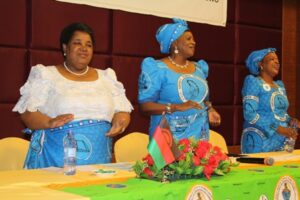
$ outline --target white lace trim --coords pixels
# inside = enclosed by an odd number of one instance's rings
[[[259,102],[259,98],[256,96],[250,95],[248,95],[243,98],[243,102],[247,100],[253,100]]]
[[[257,113],[255,117],[255,118],[248,123],[253,124],[255,124],[259,119],[260,117]]]

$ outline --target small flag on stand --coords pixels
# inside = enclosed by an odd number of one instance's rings
[[[161,121],[159,125],[156,129],[150,142],[148,146],[148,149],[149,153],[153,159],[155,164],[156,165],[158,169],[160,169],[169,164],[175,161],[175,160],[179,155],[179,151],[175,143],[169,127],[168,123],[164,114],[163,113]]]

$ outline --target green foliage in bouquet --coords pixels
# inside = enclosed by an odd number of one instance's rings
[[[213,174],[221,176],[225,175],[229,172],[231,167],[236,164],[232,164],[226,154],[224,154],[218,146],[212,146],[209,142],[205,141],[196,141],[193,139],[181,139],[177,144],[180,154],[178,158],[172,163],[168,165],[161,169],[157,168],[150,154],[149,154],[141,161],[137,161],[133,168],[138,177],[162,181],[170,181],[180,179],[193,178],[197,178],[206,177],[209,181]]]

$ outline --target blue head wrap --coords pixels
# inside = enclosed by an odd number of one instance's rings
[[[249,70],[251,74],[258,75],[260,70],[259,64],[267,54],[271,52],[275,52],[277,50],[274,48],[268,48],[264,49],[251,52],[247,59],[246,60],[246,66]]]
[[[156,34],[156,38],[160,45],[160,49],[161,53],[163,53],[168,54],[170,49],[171,44],[182,35],[185,31],[189,29],[188,26],[187,22],[185,20],[176,18],[173,18],[173,23],[163,25],[157,30]]]

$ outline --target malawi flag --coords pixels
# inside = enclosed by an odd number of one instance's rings
[[[166,119],[164,115],[163,114],[160,124],[156,129],[150,142],[148,146],[148,151],[152,158],[153,158],[154,162],[158,169],[160,169],[169,164],[175,161],[175,157],[178,155],[174,156],[174,147],[176,147]],[[177,154],[178,150],[175,149]]]

